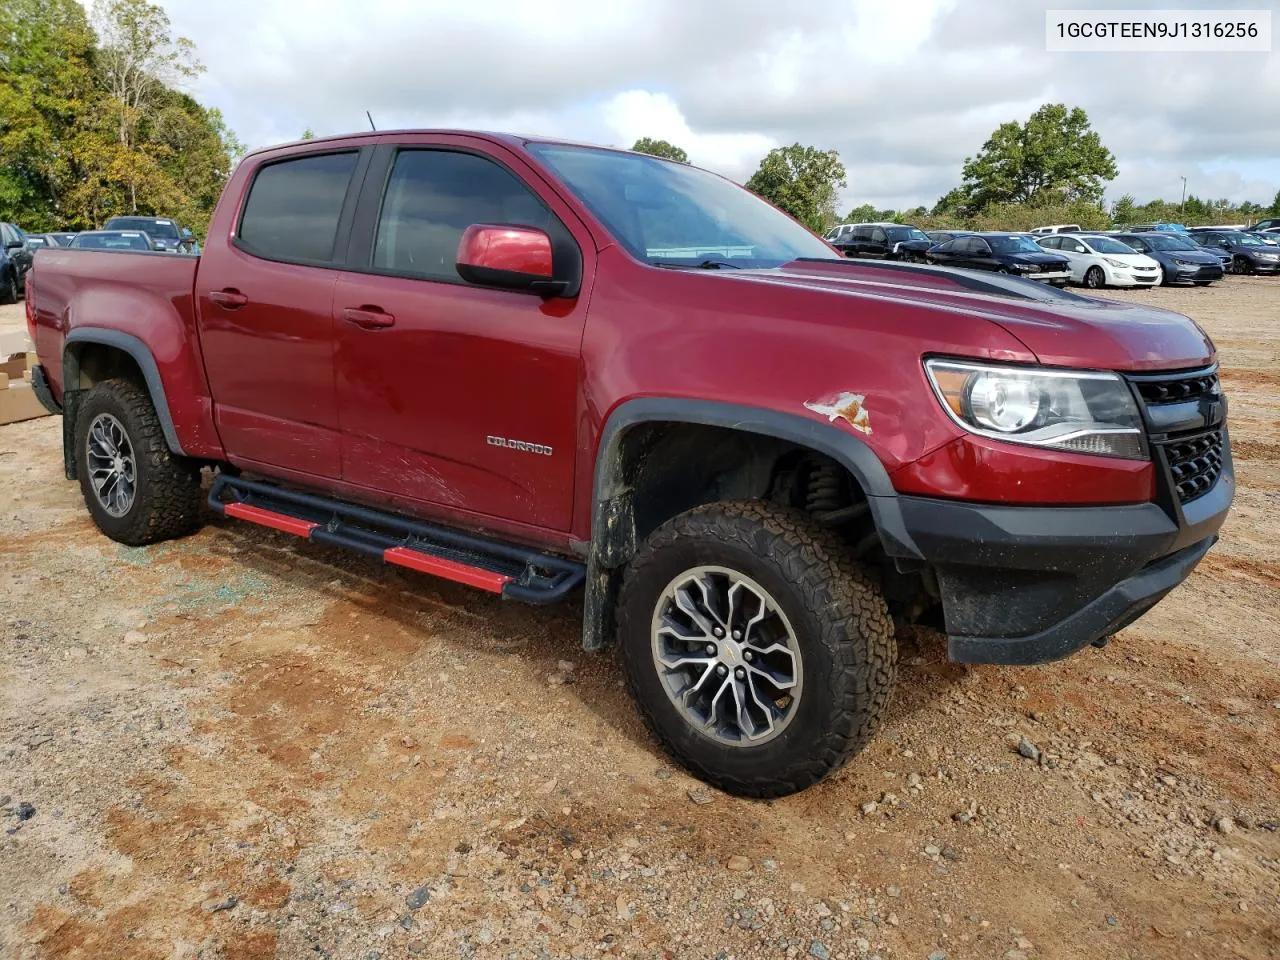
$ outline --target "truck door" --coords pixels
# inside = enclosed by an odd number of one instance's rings
[[[209,238],[197,271],[196,290],[204,361],[215,405],[215,423],[231,460],[335,480],[340,475],[340,448],[333,362],[334,339],[332,302],[354,203],[360,150],[331,148],[325,151],[290,156],[264,164],[253,176],[232,238]]]
[[[577,256],[594,256],[589,234],[572,213],[519,156],[477,138],[421,135],[387,139],[375,154],[361,199],[352,244],[351,269],[339,278],[333,303],[337,338],[336,376],[342,436],[344,480],[398,499],[434,506],[449,519],[568,531],[571,519],[577,429],[583,411],[580,384],[580,350],[591,272],[584,262],[584,287],[577,297],[544,299],[534,294],[469,285],[456,272],[456,256],[461,234],[471,224],[494,223],[537,227],[568,244]]]

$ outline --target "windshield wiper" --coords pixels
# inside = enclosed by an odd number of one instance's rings
[[[672,261],[650,261],[655,266],[674,269],[741,269],[740,265],[723,260],[707,259],[695,264]]]

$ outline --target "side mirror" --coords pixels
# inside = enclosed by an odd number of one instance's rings
[[[464,280],[479,285],[532,292],[547,297],[556,296],[565,289],[566,283],[554,278],[552,244],[549,235],[542,230],[522,226],[495,224],[473,224],[464,231],[458,246],[456,270]]]
[[[4,248],[11,250],[24,248],[25,244],[23,240],[19,239],[8,241]]]

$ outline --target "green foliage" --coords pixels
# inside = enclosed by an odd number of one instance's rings
[[[632,151],[672,160],[682,163],[688,163],[689,159],[685,150],[667,141],[648,137],[642,137],[635,142],[631,148]]]
[[[300,138],[300,139],[304,141],[315,139],[315,134],[313,130],[309,127],[304,130]]]
[[[1126,225],[1150,222],[1171,222],[1194,226],[1241,223],[1246,225],[1271,214],[1261,204],[1247,201],[1235,206],[1227,200],[1207,201],[1192,194],[1186,197],[1185,203],[1157,199],[1141,205],[1133,203],[1133,198],[1125,195],[1112,206],[1111,219],[1115,224]]]
[[[1061,104],[1044,104],[1023,124],[1011,120],[996,129],[976,157],[967,158],[962,168],[963,184],[938,202],[941,208],[971,215],[997,204],[1036,204],[1044,206],[1067,204],[1078,200],[1100,202],[1105,184],[1116,176],[1115,159],[1090,126],[1086,111]]]
[[[174,87],[200,70],[190,41],[170,37],[164,10],[143,0],[114,0],[94,6],[94,15],[104,38],[100,43],[77,0],[0,0],[0,219],[13,220],[31,231],[94,228],[115,214],[136,213],[174,216],[201,235],[233,162],[244,150],[216,110],[208,110]]]
[[[744,185],[816,232],[821,233],[837,222],[836,213],[837,191],[846,186],[846,171],[835,150],[824,151],[797,143],[790,146],[775,148],[762,160],[758,169]]]

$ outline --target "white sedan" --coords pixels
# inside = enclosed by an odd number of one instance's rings
[[[1155,260],[1112,237],[1102,235],[1073,233],[1038,237],[1037,242],[1043,247],[1068,258],[1072,281],[1095,290],[1104,286],[1156,286],[1162,282],[1162,269]]]

